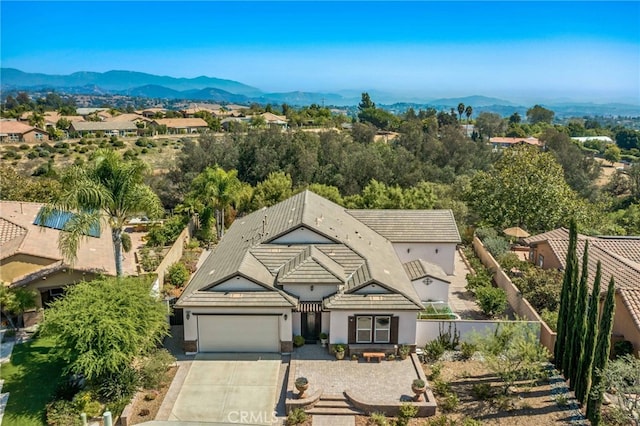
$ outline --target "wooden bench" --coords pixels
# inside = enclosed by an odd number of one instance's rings
[[[367,359],[367,362],[370,362],[370,359],[373,358],[377,358],[378,362],[385,358],[385,354],[381,352],[364,352],[363,355],[363,357]]]

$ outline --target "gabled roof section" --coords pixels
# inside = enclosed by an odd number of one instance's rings
[[[420,259],[418,259],[403,264],[406,272],[411,281],[423,278],[429,276],[445,282],[450,283],[450,279],[449,278],[440,266]]]
[[[439,243],[460,243],[461,240],[455,219],[451,210],[347,210],[348,213],[393,243],[410,242]]]
[[[324,308],[334,310],[387,310],[391,311],[396,310],[415,310],[424,309],[420,303],[415,303],[399,294],[337,294],[324,300]]]
[[[282,292],[277,291],[269,292],[260,291],[258,292],[219,292],[197,291],[192,293],[187,297],[181,297],[176,306],[180,308],[205,307],[243,307],[247,308],[254,307],[264,308],[265,307],[288,308],[294,307],[298,304],[296,299]]]
[[[311,231],[333,240],[335,244],[314,244],[314,257],[316,264],[335,275],[345,274],[345,281],[357,281],[358,285],[374,281],[396,292],[413,303],[420,303],[419,298],[407,277],[390,241],[347,213],[346,209],[307,190],[273,206],[259,210],[236,220],[221,240],[214,252],[206,259],[184,291],[181,300],[199,290],[210,287],[241,270],[245,277],[263,285],[273,287],[275,270],[279,269],[277,263],[288,257],[287,261],[303,252],[309,244],[294,244],[288,245],[268,243],[272,240],[302,226]],[[302,251],[293,248],[304,245]],[[277,245],[281,250],[274,250]]]
[[[617,292],[620,296],[623,302],[631,316],[638,330],[640,330],[640,288],[636,288],[634,289],[618,289]]]
[[[323,283],[340,284],[344,282],[344,271],[342,267],[323,253],[316,249],[315,246],[306,246],[305,249],[292,258],[281,267],[278,272],[277,280],[279,284],[312,283]]]

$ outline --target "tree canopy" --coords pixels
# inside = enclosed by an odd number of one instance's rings
[[[68,364],[68,371],[75,373],[81,373],[89,380],[97,379],[112,374],[116,374],[130,367],[136,357],[144,355],[157,347],[168,333],[167,313],[166,305],[151,294],[151,284],[149,278],[104,278],[88,282],[83,282],[68,288],[65,297],[55,300],[47,311],[42,327],[43,333],[55,337],[58,349]]]
[[[576,193],[569,187],[564,179],[562,168],[550,153],[541,152],[537,147],[522,145],[505,150],[502,156],[488,172],[480,172],[473,177],[467,199],[470,205],[487,224],[500,228],[519,226],[531,232],[543,232],[565,224],[580,210],[580,203]]]

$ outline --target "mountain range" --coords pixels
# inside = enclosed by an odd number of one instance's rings
[[[12,68],[0,68],[0,86],[3,93],[21,90],[37,91],[54,90],[65,93],[95,95],[117,94],[155,99],[207,101],[214,102],[248,104],[254,102],[263,104],[270,103],[278,104],[285,103],[297,106],[309,105],[313,103],[340,106],[356,106],[363,91],[345,90],[334,93],[304,92],[300,91],[276,93],[266,93],[258,88],[232,80],[203,76],[192,78],[179,78],[132,71],[117,70],[105,72],[77,72],[67,75],[52,75],[40,73],[30,73]],[[526,107],[504,99],[477,95],[464,97],[431,99],[409,99],[405,96],[373,90],[367,91],[377,104],[390,106],[394,109],[409,105],[415,108],[432,107],[440,110],[454,108],[460,103],[473,106],[475,112],[488,111],[496,112],[502,115],[525,111]],[[568,102],[564,100],[560,102],[539,102],[548,107],[553,107],[557,115],[640,115],[640,105],[583,103]]]

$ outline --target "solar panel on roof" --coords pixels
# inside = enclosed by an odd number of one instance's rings
[[[38,213],[35,220],[33,224],[45,227],[58,230],[64,230],[67,223],[74,217],[73,213],[66,211],[57,210],[53,210],[51,214],[47,219],[43,221],[42,215],[44,208],[43,206]],[[90,228],[88,235],[96,238],[100,238],[100,231],[99,226],[95,225]]]

